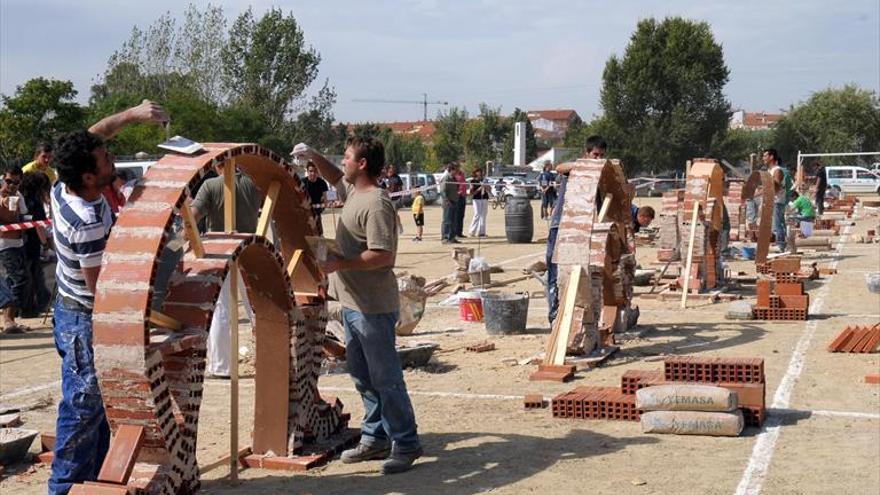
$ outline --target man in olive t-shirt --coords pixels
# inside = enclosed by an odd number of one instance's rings
[[[378,139],[352,137],[346,144],[342,172],[322,156],[304,144],[299,144],[293,149],[296,156],[310,160],[317,166],[323,177],[336,186],[345,201],[335,235],[344,259],[331,259],[321,263],[322,270],[330,277],[330,294],[343,305],[343,322],[345,330],[347,367],[364,404],[365,413],[361,428],[362,433],[359,445],[342,453],[341,460],[348,463],[387,458],[382,465],[382,473],[389,474],[406,471],[422,453],[413,409],[408,395],[395,345],[395,327],[398,317],[399,299],[396,279],[393,272],[397,248],[396,212],[388,193],[376,185],[384,163],[384,147]],[[347,185],[340,184],[343,175]]]
[[[208,370],[209,377],[226,379],[230,376],[231,356],[231,336],[229,330],[229,310],[228,305],[230,285],[230,279],[228,275],[222,286],[218,302],[214,310],[207,344]],[[225,232],[224,220],[224,169],[230,161],[215,167],[219,176],[206,179],[198,190],[190,208],[197,220],[207,216],[207,231],[212,232]],[[236,232],[255,233],[261,202],[261,194],[250,177],[236,170],[235,175],[235,187],[236,199],[235,204]],[[244,286],[239,277],[240,296],[251,322],[254,321],[253,312],[245,291],[241,290]]]

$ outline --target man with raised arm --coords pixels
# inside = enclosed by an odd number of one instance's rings
[[[364,404],[365,412],[361,428],[362,435],[359,445],[342,453],[341,458],[346,464],[384,458],[382,474],[399,473],[410,469],[414,461],[422,455],[414,413],[404,380],[401,366],[395,347],[395,327],[399,312],[398,288],[393,271],[397,248],[396,210],[387,192],[377,185],[384,163],[384,145],[375,138],[352,137],[347,141],[341,171],[321,155],[302,143],[294,147],[294,154],[315,164],[323,177],[337,188],[344,202],[335,237],[343,254],[342,259],[330,259],[320,265],[329,276],[329,294],[343,305],[347,367]]]

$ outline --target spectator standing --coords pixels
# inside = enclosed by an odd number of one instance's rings
[[[56,147],[54,161],[59,178],[51,192],[54,243],[58,260],[56,274],[58,293],[54,311],[54,334],[56,348],[62,360],[61,395],[58,406],[54,455],[48,489],[50,495],[68,493],[72,484],[96,479],[107,451],[110,435],[94,365],[92,339],[92,311],[97,280],[101,269],[101,260],[114,218],[101,192],[114,178],[114,162],[104,143],[130,123],[167,122],[168,117],[160,106],[145,100],[142,104],[101,120],[87,131],[77,131],[61,136]]]
[[[413,239],[413,241],[421,242],[423,233],[424,221],[424,209],[425,199],[421,190],[416,190],[411,209],[416,227],[416,235]]]
[[[415,417],[395,347],[395,327],[399,313],[397,282],[393,270],[396,258],[398,238],[394,219],[396,211],[387,193],[376,186],[384,159],[384,147],[378,139],[353,137],[347,141],[342,171],[304,144],[297,145],[298,152],[306,155],[315,162],[324,177],[333,182],[346,198],[337,226],[336,239],[342,252],[342,259],[331,258],[321,263],[322,270],[329,275],[329,294],[342,304],[348,369],[363,402],[365,412],[361,427],[361,437],[359,445],[340,454],[343,463],[352,463],[385,458],[381,468],[384,475],[406,471],[422,453]]]
[[[238,275],[241,298],[250,320],[254,321],[253,311],[248,299],[240,273],[228,273],[221,290],[212,318],[207,345],[208,366],[207,371],[214,378],[227,379],[230,375],[230,366],[238,364],[230,362],[231,341],[228,304],[231,284],[230,277]],[[191,209],[197,221],[206,218],[208,232],[224,232],[224,174],[230,172],[227,168],[232,166],[229,160],[214,167],[218,176],[205,180],[192,203]],[[235,192],[236,196],[235,219],[235,231],[245,233],[255,233],[258,220],[261,195],[250,177],[237,170],[230,171],[235,174]]]
[[[824,213],[824,203],[827,186],[827,178],[825,166],[818,161],[815,161],[812,165],[812,167],[816,176],[816,187],[815,196],[816,210],[819,216]]]
[[[457,162],[451,162],[446,166],[446,171],[442,177],[438,187],[441,193],[443,212],[441,228],[441,241],[443,244],[452,243],[459,243],[455,236],[455,224],[457,216],[458,202],[458,187],[455,183],[455,172],[458,167]]]
[[[769,148],[763,151],[762,158],[764,164],[768,167],[768,171],[773,179],[774,185],[773,226],[777,245],[780,251],[784,251],[786,246],[786,238],[785,209],[789,201],[792,183],[791,175],[788,171],[781,163],[778,156],[778,152],[774,148]]]
[[[470,191],[474,211],[472,221],[469,228],[469,235],[473,237],[477,236],[482,237],[486,237],[486,224],[488,209],[488,200],[489,198],[488,185],[484,183],[482,170],[478,168],[473,171],[470,181]]]
[[[53,153],[53,146],[49,143],[41,143],[37,148],[33,160],[22,167],[22,173],[37,172],[41,172],[47,175],[50,180],[50,184],[54,184],[57,179],[56,171],[52,168],[51,164]]]
[[[551,218],[545,258],[547,266],[547,296],[549,309],[548,318],[552,326],[557,315],[558,307],[558,292],[557,281],[558,269],[557,264],[553,262],[553,258],[565,197],[565,192],[568,175],[574,167],[571,161],[557,165],[556,171],[558,197]],[[607,142],[597,134],[586,138],[584,158],[600,159],[604,158],[607,148]]]
[[[403,188],[403,181],[397,172],[395,165],[389,164],[385,171],[385,175],[381,182],[382,186],[389,194],[396,212],[403,206],[403,198],[402,194]],[[403,234],[403,227],[398,213],[395,216],[398,234]]]
[[[552,170],[552,162],[549,160],[545,160],[543,171],[539,177],[539,184],[542,193],[541,216],[541,220],[550,217],[553,211],[557,196],[555,184],[555,174]]]
[[[316,224],[316,228],[318,235],[323,236],[324,233],[322,221],[322,217],[323,207],[317,207],[313,205],[323,204],[327,202],[327,194],[329,187],[327,183],[323,178],[319,177],[317,169],[313,163],[309,163],[306,169],[307,173],[305,183],[306,190],[312,204],[312,213]]]
[[[19,230],[0,232],[0,261],[6,273],[6,284],[14,296],[14,303],[4,308],[4,326],[7,333],[18,333],[29,330],[26,326],[15,323],[15,319],[27,305],[29,297],[29,279],[24,254],[24,231]],[[24,221],[30,218],[26,204],[18,189],[22,179],[22,168],[13,166],[6,169],[0,189],[0,224],[12,224]]]
[[[50,302],[52,294],[46,286],[43,264],[41,257],[43,246],[48,246],[48,236],[44,227],[39,226],[24,231],[24,252],[25,268],[28,278],[27,302],[21,308],[23,317],[36,317],[44,312]],[[45,173],[35,172],[29,172],[23,174],[19,190],[24,200],[25,206],[33,221],[47,220],[46,206],[50,201],[51,186],[49,177]]]
[[[457,197],[455,224],[453,233],[455,237],[460,238],[464,237],[463,230],[463,225],[465,214],[467,194],[468,194],[468,183],[465,175],[460,166],[455,170],[454,179],[458,186]]]

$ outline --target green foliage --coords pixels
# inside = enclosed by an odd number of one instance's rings
[[[42,78],[35,78],[16,88],[15,96],[0,95],[1,104],[0,111],[0,158],[4,163],[24,161],[33,156],[36,146],[41,142],[54,140],[59,134],[79,128],[83,125],[84,111],[74,100],[77,93],[70,81],[61,81]]]
[[[468,115],[466,109],[456,107],[452,107],[448,111],[439,113],[437,118],[434,123],[435,127],[435,132],[433,138],[433,144],[434,158],[440,168],[449,162],[461,159],[464,153],[464,148],[462,142],[463,130],[468,119]]]
[[[726,130],[730,115],[730,105],[721,92],[728,79],[729,72],[724,62],[721,46],[715,41],[708,24],[675,17],[658,21],[650,19],[640,21],[622,59],[612,55],[605,67],[601,95],[604,118],[595,128],[602,131],[609,142],[611,156],[620,157],[631,170],[658,170],[682,167],[687,159],[708,154],[714,137]]]
[[[249,8],[233,22],[227,42],[222,51],[224,85],[234,103],[258,109],[273,132],[281,132],[286,118],[290,112],[303,109],[302,95],[317,76],[320,56],[312,47],[306,46],[303,32],[292,14],[285,16],[282,10],[272,8],[258,20],[253,17],[253,11]]]
[[[720,159],[724,159],[733,164],[748,163],[750,154],[756,154],[756,163],[760,163],[760,159],[762,150],[772,146],[774,141],[775,133],[771,130],[732,129],[716,135],[711,143],[709,156]]]
[[[861,89],[853,85],[847,85],[840,89],[831,88],[814,93],[807,101],[792,107],[785,117],[777,124],[775,140],[777,149],[786,161],[793,162],[799,150],[807,153],[860,152],[877,151],[880,147],[880,102],[875,91]],[[855,159],[847,160],[842,157],[834,160],[839,163],[856,161]]]
[[[493,108],[481,102],[479,116],[466,122],[462,129],[461,140],[465,158],[465,172],[469,173],[476,168],[485,168],[486,161],[496,161],[501,154],[500,146],[506,141],[507,135],[512,132],[512,124],[508,125],[508,120],[502,117],[500,108]]]
[[[422,170],[427,156],[427,147],[417,136],[405,135],[400,135],[391,133],[385,141],[386,163],[396,165],[399,171],[406,172],[406,162],[412,162],[412,170],[417,171]]]

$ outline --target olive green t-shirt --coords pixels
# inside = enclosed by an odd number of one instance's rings
[[[396,255],[398,238],[396,224],[396,213],[393,203],[385,190],[378,188],[359,192],[349,185],[344,194],[346,198],[337,227],[336,239],[345,259],[352,259],[368,249],[390,251]],[[329,294],[339,301],[343,307],[367,314],[378,314],[399,311],[399,301],[397,283],[391,266],[370,270],[350,270],[333,272],[329,278]]]
[[[207,231],[212,232],[224,232],[224,181],[223,176],[206,179],[199,189],[193,202],[192,206],[207,217]],[[236,196],[236,231],[243,233],[255,233],[261,204],[261,194],[253,182],[248,176],[238,172],[236,176],[236,184],[235,188]]]

